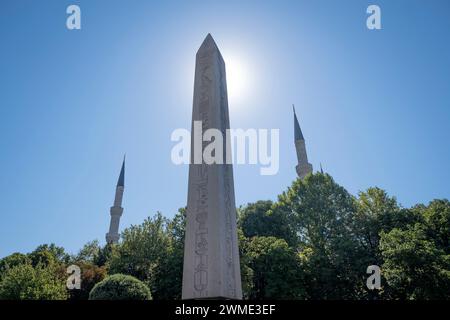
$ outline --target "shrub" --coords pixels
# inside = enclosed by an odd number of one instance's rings
[[[102,281],[96,284],[89,295],[89,300],[151,300],[151,296],[150,289],[141,281],[129,275],[116,274],[106,278]]]

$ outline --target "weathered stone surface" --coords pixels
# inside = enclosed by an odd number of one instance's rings
[[[189,170],[188,200],[184,260],[182,299],[212,299],[216,298],[237,299],[242,299],[241,279],[237,237],[236,214],[233,175],[233,169],[231,164],[194,164],[194,141],[192,133],[191,142],[191,162]],[[202,121],[203,132],[211,127],[220,130],[225,138],[230,125],[229,120],[225,69],[225,64],[219,50],[212,37],[208,34],[196,55],[196,64],[192,121],[192,131],[194,121]],[[226,153],[226,144],[224,144],[224,156]]]

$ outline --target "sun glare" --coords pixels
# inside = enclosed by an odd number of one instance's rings
[[[248,95],[249,91],[249,75],[248,66],[241,60],[231,56],[225,59],[228,96],[231,103],[237,103],[242,101]]]

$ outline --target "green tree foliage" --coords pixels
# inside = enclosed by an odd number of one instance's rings
[[[367,254],[368,259],[367,263],[379,265],[383,263],[380,250],[379,251],[380,231],[388,232],[394,228],[404,229],[415,223],[420,221],[420,216],[413,211],[401,208],[394,197],[389,197],[384,190],[375,187],[367,189],[367,191],[359,193],[359,197],[356,200],[356,211],[354,219],[356,234],[360,243],[363,247]]]
[[[391,221],[387,221],[391,217],[399,213],[400,209],[395,198],[390,198],[385,191],[378,188],[370,188],[365,192],[360,192],[357,200],[356,198],[356,212],[354,217],[356,229],[356,234],[361,244],[367,252],[369,257],[370,257],[374,260],[370,262],[377,265],[381,263],[381,255],[378,249],[380,237],[379,235],[380,231],[392,229],[392,226],[386,225]]]
[[[238,223],[243,232],[244,236],[250,238],[256,236],[265,236],[270,237],[270,236],[283,239],[291,245],[295,245],[296,241],[295,229],[293,227],[290,217],[289,212],[284,212],[281,210],[271,210],[273,205],[272,201],[258,201],[255,203],[251,203],[246,206],[239,209],[239,216]]]
[[[31,260],[27,255],[19,253],[14,253],[0,260],[0,281],[7,270],[8,270],[19,265],[26,264],[31,264]]]
[[[153,277],[154,270],[162,254],[169,245],[169,240],[166,231],[166,220],[161,214],[157,214],[155,217],[146,219],[141,225],[134,225],[126,229],[122,233],[122,242],[114,248],[109,265],[110,274],[121,273],[131,275],[150,284]]]
[[[450,253],[450,202],[447,200],[434,200],[427,207],[422,210],[422,214],[424,218],[425,231],[428,237],[433,240],[436,246],[444,251],[448,256]]]
[[[263,201],[248,204],[238,210],[238,237],[243,291],[245,299],[450,299],[450,202],[446,200],[434,200],[427,205],[419,204],[410,208],[402,208],[395,199],[379,188],[370,188],[353,197],[327,174],[316,173],[295,181],[275,202]],[[82,289],[70,291],[70,299],[86,299],[91,288],[101,287],[107,274],[126,274],[137,278],[147,285],[154,299],[181,299],[185,224],[185,209],[183,208],[170,220],[159,214],[124,230],[119,244],[102,246],[96,241],[88,242],[76,256],[69,257],[62,248],[53,244],[40,246],[29,254],[16,253],[0,260],[0,299],[63,299],[68,295],[64,288],[67,277],[66,269],[69,264],[77,264],[82,270]],[[367,290],[367,267],[374,264],[381,267],[382,290]],[[118,298],[116,280],[114,285],[102,288],[105,299]]]
[[[151,288],[153,297],[158,299],[172,295],[166,292],[173,290],[164,285],[165,280],[170,281],[169,278],[163,279],[156,277],[162,273],[158,268],[167,269],[168,259],[176,259],[170,254],[174,251],[173,242],[169,233],[169,221],[158,213],[155,217],[146,219],[141,225],[133,226],[124,230],[122,234],[122,242],[113,248],[112,254],[109,263],[109,274],[121,273],[134,276],[144,282]]]
[[[185,208],[182,208],[167,225],[168,241],[169,243],[166,251],[161,255],[158,266],[155,269],[155,274],[153,286],[153,295],[155,299],[181,299],[184,249],[184,239],[186,219],[185,212]]]
[[[389,287],[389,298],[400,299],[450,299],[450,256],[447,249],[440,246],[442,240],[440,236],[432,233],[429,236],[429,228],[434,229],[440,229],[442,226],[423,224],[418,223],[405,230],[394,228],[389,233],[381,232],[380,249],[384,262],[382,268],[383,275]],[[435,210],[435,203],[431,203],[429,210]]]
[[[278,282],[275,277],[266,277],[271,264],[263,259],[257,259],[257,252],[265,252],[261,248],[268,243],[262,239],[267,236],[273,236],[272,240],[284,239],[289,250],[297,253],[298,261],[296,268],[293,263],[288,270],[299,270],[298,282],[291,280],[291,288],[295,288],[296,283],[304,290],[297,292],[285,292],[284,298],[293,299],[297,297],[312,299],[417,299],[438,298],[448,297],[449,251],[449,202],[445,200],[435,200],[428,206],[419,205],[410,209],[403,208],[381,188],[371,188],[358,194],[357,198],[352,196],[328,175],[317,173],[296,181],[280,196],[277,202],[260,201],[241,208],[238,225],[242,230],[238,233],[239,237],[243,290],[246,298],[261,299],[268,297],[261,289]],[[383,290],[369,291],[366,286],[366,268],[373,264],[382,266]],[[400,243],[412,248],[408,255]],[[423,260],[414,259],[415,255],[420,256]],[[273,264],[277,260],[269,259]]]
[[[351,299],[358,298],[361,294],[365,270],[357,263],[363,254],[362,250],[354,235],[353,221],[355,209],[353,197],[342,187],[337,184],[328,174],[319,174],[308,175],[304,180],[297,179],[290,188],[279,197],[279,201],[275,209],[290,212],[295,217],[296,229],[299,239],[298,249],[305,275],[306,283],[306,290],[309,297],[313,299]]]
[[[68,263],[70,261],[70,257],[65,251],[63,247],[59,247],[52,243],[51,245],[46,244],[38,246],[34,251],[29,254],[33,266],[37,266],[39,264],[47,265],[60,264]]]
[[[72,257],[71,262],[72,263],[85,262],[83,263],[95,265],[100,267],[104,266],[110,260],[113,250],[114,244],[107,244],[103,247],[99,244],[98,240],[94,240],[85,244],[82,248],[78,253],[78,254]]]
[[[115,246],[116,248],[116,244],[106,244],[103,248],[102,246],[98,252],[98,254],[95,258],[93,262],[97,265],[100,266],[106,266],[109,261],[111,260],[112,254],[114,251]]]
[[[99,244],[98,240],[87,242],[73,259],[75,261],[82,261],[86,262],[95,263],[98,261],[102,248]]]
[[[272,237],[262,237],[254,236],[248,243],[245,249],[245,254],[247,258],[248,267],[252,270],[252,289],[249,294],[248,298],[253,299],[300,299],[305,297],[305,293],[301,284],[301,276],[299,259],[294,251],[288,245],[285,240]]]
[[[238,242],[240,261],[240,266],[242,286],[243,298],[248,300],[250,296],[255,296],[254,291],[253,275],[253,271],[250,267],[249,255],[247,254],[248,250],[248,244],[250,240],[244,236],[242,229],[238,228],[237,232],[238,238]]]
[[[67,299],[67,293],[65,285],[66,277],[64,263],[69,260],[69,256],[65,253],[64,249],[53,244],[49,245],[42,245],[36,248],[34,251],[27,255],[16,253],[4,258],[0,262],[0,298],[3,299],[51,300],[56,299]]]
[[[96,284],[90,293],[89,298],[91,300],[151,300],[151,295],[150,290],[145,283],[129,275],[115,274],[116,275],[109,276],[102,281]]]
[[[48,266],[39,264],[33,267],[30,263],[23,264],[20,264],[6,270],[0,283],[0,299],[15,300],[63,300],[67,298],[67,291],[65,285],[65,280],[59,276],[60,273],[55,266]]]
[[[361,267],[372,265],[382,266],[384,262],[380,247],[380,238],[382,232],[387,233],[395,228],[404,230],[424,220],[417,210],[413,210],[402,208],[397,202],[395,197],[391,197],[382,189],[376,187],[367,189],[365,192],[360,192],[357,199],[355,199],[356,205],[356,212],[354,218],[355,233],[364,253],[360,259]],[[369,299],[378,299],[389,298],[393,292],[386,281],[381,291],[375,290],[371,291],[364,288]]]

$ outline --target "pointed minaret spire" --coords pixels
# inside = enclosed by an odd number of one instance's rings
[[[119,228],[120,218],[123,212],[123,208],[121,207],[122,203],[123,195],[124,191],[125,169],[125,155],[124,157],[119,177],[116,188],[114,204],[110,209],[110,214],[111,216],[109,232],[106,235],[106,242],[109,244],[113,243],[117,243],[119,239]]]
[[[295,110],[295,106],[293,104],[294,120],[294,133],[295,141],[298,140],[304,140],[304,138],[298,121]]]
[[[117,185],[118,186],[124,187],[125,170],[125,163],[126,155],[124,155],[123,161],[119,177]]]
[[[308,174],[313,171],[312,165],[308,161],[304,137],[299,124],[296,114],[295,110],[295,106],[293,104],[294,120],[294,139],[296,150],[298,162],[296,169],[298,176],[302,179]]]
[[[322,175],[324,173],[321,162],[320,165],[320,171]]]

